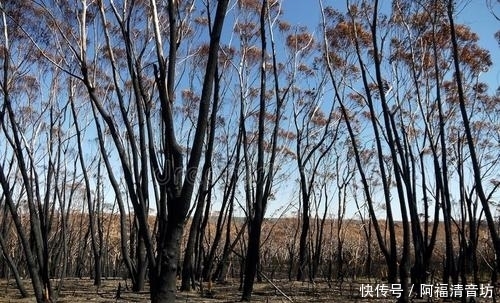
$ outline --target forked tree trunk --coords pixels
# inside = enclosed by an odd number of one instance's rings
[[[184,257],[182,272],[182,279],[181,290],[186,291],[191,291],[191,284],[194,284],[194,265],[195,250],[198,243],[203,237],[204,231],[202,227],[202,217],[206,206],[208,215],[210,205],[207,205],[211,191],[208,189],[212,186],[210,177],[212,165],[212,157],[214,145],[217,119],[217,110],[219,102],[219,85],[218,68],[216,67],[214,82],[214,99],[211,113],[208,143],[205,155],[204,163],[201,174],[202,174],[199,189],[198,199],[189,232],[188,240],[186,246]]]
[[[151,298],[152,303],[171,303],[175,302],[177,275],[181,241],[184,228],[184,221],[187,216],[196,178],[196,173],[201,159],[208,119],[211,98],[218,60],[220,38],[229,0],[218,0],[215,18],[211,33],[208,56],[199,106],[198,116],[192,146],[186,167],[185,168],[180,147],[175,136],[171,104],[174,95],[176,54],[178,45],[171,44],[169,50],[168,72],[164,63],[161,36],[159,30],[159,22],[155,1],[151,0],[155,30],[156,51],[159,63],[155,74],[160,96],[163,122],[165,126],[164,138],[168,145],[165,151],[166,160],[172,166],[167,168],[164,172],[167,179],[161,186],[163,200],[160,201],[159,220],[156,261],[150,261],[150,276]],[[178,42],[177,15],[177,1],[168,0],[168,9],[170,28],[170,38]],[[185,169],[187,173],[184,180],[177,175]]]
[[[127,224],[127,213],[123,199],[120,193],[121,189],[113,171],[109,157],[102,157],[106,168],[108,178],[115,193],[116,200],[119,210],[120,224],[119,222],[120,236],[120,249],[124,264],[131,279],[132,283],[132,289],[135,293],[144,289],[145,283],[147,264],[147,260],[145,250],[145,244],[143,238],[136,242],[137,254],[136,263],[133,263],[127,247],[127,232],[126,228]],[[100,123],[94,106],[93,105],[92,110],[101,153],[106,154],[105,142],[101,125]]]
[[[184,227],[183,219],[179,220],[170,220],[167,226],[167,231],[163,247],[159,252],[158,256],[159,260],[157,267],[160,271],[156,274],[153,269],[150,272],[150,297],[152,303],[172,303],[176,301],[175,297],[176,293],[177,271],[180,251],[179,250]]]

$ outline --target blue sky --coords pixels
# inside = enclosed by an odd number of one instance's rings
[[[480,37],[480,45],[484,48],[490,51],[492,59],[493,65],[489,72],[485,73],[485,82],[489,83],[491,88],[496,89],[500,84],[500,47],[494,37],[495,32],[500,31],[500,22],[494,18],[494,16],[489,12],[486,4],[486,0],[480,1],[471,1],[458,16],[460,21],[473,29]],[[496,5],[494,8],[496,12],[500,13],[500,5]]]
[[[480,45],[484,48],[490,51],[493,64],[492,68],[484,76],[483,81],[487,82],[493,90],[500,86],[500,48],[494,36],[495,32],[500,31],[500,22],[491,13],[488,9],[487,0],[469,0],[467,1],[459,0],[460,8],[457,21],[468,26],[480,36]],[[300,1],[296,0],[283,0],[283,9],[286,20],[293,24],[306,26],[311,30],[316,31],[321,17],[319,1],[315,0]],[[331,6],[340,10],[344,9],[346,5],[346,1],[323,0],[323,6]],[[500,16],[500,3],[493,7],[494,11]],[[380,1],[384,3],[390,1]],[[497,0],[490,0],[494,2]]]

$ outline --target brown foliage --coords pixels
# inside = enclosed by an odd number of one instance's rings
[[[314,46],[314,39],[311,33],[306,32],[303,32],[295,34],[291,35],[288,35],[286,41],[287,46],[293,51],[295,52],[297,51],[301,51],[308,52],[312,50]]]
[[[259,29],[256,23],[249,21],[245,22],[239,22],[234,25],[234,31],[243,37],[248,38],[256,37],[259,33]]]
[[[241,8],[250,10],[255,12],[259,12],[261,8],[261,2],[257,0],[238,0],[238,6]]]

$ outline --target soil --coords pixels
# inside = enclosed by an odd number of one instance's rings
[[[276,281],[267,282],[255,283],[252,302],[280,303],[285,302],[350,302],[367,303],[396,302],[395,297],[379,298],[361,298],[360,284],[355,282],[335,283],[320,282],[316,283],[302,282]],[[57,303],[65,302],[69,303],[82,302],[123,302],[150,302],[148,290],[136,293],[128,289],[130,282],[122,279],[104,279],[100,287],[95,287],[91,279],[66,279],[61,283],[54,281],[54,287],[58,287]],[[200,289],[190,292],[177,292],[177,302],[211,303],[222,302],[240,302],[241,294],[238,283],[213,284],[211,292],[206,291],[207,285],[202,285],[205,289],[202,296]],[[34,298],[21,298],[14,281],[0,280],[0,303],[22,303],[35,302]],[[475,302],[491,302],[493,299],[482,299],[476,298]],[[415,300],[412,302],[439,302],[440,300],[429,300]],[[117,291],[120,286],[120,297],[117,299]],[[29,282],[25,280],[28,290],[30,286]]]
[[[252,302],[358,302],[394,302],[394,299],[369,299],[361,298],[358,284],[352,283],[338,284],[334,286],[325,282],[313,283],[304,282],[272,281],[276,288],[270,282],[255,283]],[[104,279],[100,287],[95,287],[91,279],[66,279],[60,284],[57,302],[114,302],[149,302],[149,291],[135,293],[128,289],[130,282],[122,279]],[[212,303],[221,302],[240,302],[241,292],[237,283],[229,283],[221,284],[213,283],[211,292],[206,291],[207,285],[202,285],[205,289],[203,296],[200,290],[188,292],[178,292],[177,302]],[[22,299],[14,281],[0,280],[0,303],[20,303],[35,302],[34,297]],[[119,285],[120,285],[120,298],[116,298]],[[54,280],[54,287],[58,286],[59,282]],[[30,287],[29,281],[25,281],[26,287]]]

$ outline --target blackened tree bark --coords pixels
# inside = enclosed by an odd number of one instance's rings
[[[218,69],[216,66],[214,81],[214,93],[211,117],[210,118],[210,126],[208,130],[208,140],[205,153],[204,164],[201,173],[201,179],[198,191],[199,191],[194,214],[192,219],[184,255],[182,270],[182,279],[181,290],[188,291],[195,287],[194,266],[194,255],[196,246],[200,247],[200,243],[204,234],[204,225],[202,225],[202,215],[207,207],[206,215],[209,215],[210,205],[207,205],[211,191],[212,185],[210,181],[212,172],[212,158],[214,147],[215,135],[217,120],[217,110],[219,106],[220,95],[220,78],[218,74]],[[199,248],[197,254],[200,253]]]
[[[207,280],[216,279],[220,281],[224,281],[228,267],[229,258],[236,243],[231,241],[232,221],[233,214],[238,182],[239,181],[241,158],[242,142],[244,127],[242,127],[244,120],[243,112],[240,108],[240,117],[238,125],[238,132],[235,144],[235,149],[232,156],[228,154],[228,158],[233,160],[234,164],[231,173],[228,173],[228,177],[222,198],[222,203],[217,220],[215,234],[209,251],[204,261],[204,265],[202,273],[203,278]],[[212,276],[213,264],[216,258],[217,250],[224,235],[224,244],[222,252],[222,257],[218,260],[213,278]],[[239,237],[243,234],[241,232],[234,241],[239,241]],[[241,231],[245,229],[242,227]]]
[[[121,194],[116,194],[116,201],[119,211],[120,244],[121,256],[122,256],[124,264],[130,277],[132,284],[132,291],[139,291],[143,289],[145,280],[145,270],[146,266],[141,266],[139,259],[138,258],[135,263],[131,258],[127,245],[127,228],[128,223],[127,216],[127,211],[125,208],[125,203]],[[105,139],[101,124],[95,108],[93,105],[92,111],[101,154],[106,154]],[[118,181],[113,171],[109,157],[102,157],[107,173],[109,181],[115,193],[120,193],[121,189]]]
[[[378,120],[378,115],[376,114],[365,63],[362,57],[360,37],[358,36],[362,30],[358,24],[353,14],[351,14],[351,22],[354,34],[354,43],[356,50],[356,55],[360,66],[366,101],[370,114],[370,119],[375,140],[378,164],[380,172],[387,218],[386,225],[389,231],[389,249],[385,245],[376,223],[374,225],[378,241],[385,258],[388,270],[388,279],[389,283],[394,283],[397,279],[398,267],[397,246],[393,213],[391,203],[390,187],[387,170],[384,158],[384,151],[382,145],[383,141]],[[376,2],[373,9],[372,18],[370,25],[372,46],[375,48],[373,52],[373,59],[378,60],[377,38],[376,34],[377,26],[376,18],[378,13],[377,8],[378,1]],[[379,77],[377,77],[377,88],[382,91],[382,96],[385,95],[384,91],[385,84],[380,85]],[[388,112],[384,109],[384,122],[386,127],[391,124],[388,120]],[[374,223],[377,221],[374,210],[370,206],[370,214]],[[366,196],[371,195],[367,187],[365,190]],[[386,131],[389,135],[392,129],[390,127]],[[355,138],[351,138],[352,143],[355,144]],[[380,62],[374,65],[380,67]],[[391,153],[395,151],[392,145]],[[351,118],[345,115],[346,120]],[[382,106],[385,107],[384,102],[382,101]],[[344,115],[347,114],[343,108]],[[358,163],[358,170],[360,168]]]
[[[453,283],[457,283],[457,273],[454,254],[452,231],[451,202],[451,198],[448,183],[449,173],[448,175],[447,145],[446,138],[445,121],[443,109],[443,104],[441,94],[440,72],[437,60],[435,60],[434,69],[436,80],[436,98],[438,110],[439,122],[439,127],[441,156],[440,158],[434,146],[432,149],[434,158],[433,162],[436,173],[436,190],[438,191],[443,213],[443,222],[445,229],[445,243],[446,251],[443,275],[443,282],[448,284],[451,277],[453,279]],[[438,48],[436,40],[435,25],[433,25],[433,53],[438,59]]]
[[[373,34],[376,30],[377,23],[376,18],[377,10],[374,9],[373,14],[367,13],[367,15],[373,15],[373,20],[370,21],[370,34],[358,23],[359,11],[353,11],[354,7],[350,7],[348,12],[349,22],[347,23],[350,29],[350,37],[346,37],[346,41],[352,48],[356,55],[363,85],[365,94],[362,98],[369,110],[369,117],[372,128],[376,150],[376,159],[381,180],[386,213],[386,229],[388,232],[389,240],[387,244],[375,211],[375,203],[371,193],[369,181],[364,168],[362,155],[357,138],[352,115],[349,110],[340,94],[340,89],[339,84],[334,74],[334,64],[335,55],[331,52],[339,50],[331,48],[333,31],[327,32],[326,16],[327,10],[323,10],[323,20],[324,56],[328,73],[334,90],[334,97],[339,104],[342,117],[346,125],[362,186],[364,195],[379,247],[386,261],[388,278],[389,283],[396,283],[398,270],[398,255],[394,220],[391,202],[390,186],[388,176],[382,145],[384,141],[380,128],[382,123],[378,120],[378,116],[374,108],[374,104],[370,87],[368,80],[368,73],[366,69],[366,65],[362,57],[362,47],[369,45],[374,48],[377,45],[376,38]],[[386,111],[384,118],[385,126],[390,125],[390,118]],[[374,51],[373,57],[378,57],[378,52]],[[385,131],[390,132],[391,126]],[[377,85],[377,89],[384,89]]]
[[[267,72],[266,63],[267,38],[266,27],[269,21],[269,4],[267,0],[263,0],[260,12],[260,31],[261,47],[260,88],[257,139],[257,152],[256,179],[253,203],[250,207],[248,215],[249,225],[249,233],[247,250],[244,269],[244,276],[242,296],[242,301],[250,301],[253,290],[254,282],[260,262],[260,251],[261,229],[268,201],[270,197],[275,173],[275,163],[277,151],[279,127],[279,122],[281,118],[283,102],[288,92],[288,88],[283,92],[280,91],[274,40],[271,38],[271,55],[272,61],[271,65],[273,82],[274,86],[272,92],[276,102],[274,114],[274,124],[271,132],[270,149],[268,146],[269,159],[267,165],[265,165],[265,154],[266,146],[265,141],[266,133],[265,124],[266,120],[267,96]],[[248,165],[247,168],[247,188],[250,181],[248,175]]]
[[[266,94],[266,83],[265,56],[267,43],[266,30],[265,30],[268,5],[267,0],[263,0],[261,8],[260,18],[261,58],[262,63],[260,81],[260,95],[257,142],[257,168],[256,166],[257,180],[255,186],[255,194],[254,203],[250,209],[249,220],[249,227],[248,244],[245,262],[242,301],[250,301],[253,290],[254,280],[257,273],[258,264],[260,263],[260,250],[261,228],[264,217],[269,192],[265,192],[266,183],[265,179],[264,154],[265,121],[266,105],[265,92]],[[279,115],[276,115],[278,120]]]
[[[174,124],[172,119],[171,104],[173,100],[176,54],[177,45],[171,43],[168,64],[168,73],[165,65],[165,61],[162,54],[157,12],[152,12],[156,24],[155,31],[156,45],[157,43],[158,68],[156,72],[156,82],[158,86],[163,120],[166,127],[165,135],[167,164],[171,166],[163,170],[163,177],[168,177],[161,185],[161,191],[166,193],[166,201],[160,201],[160,213],[165,216],[160,218],[160,222],[157,240],[158,252],[156,266],[151,268],[150,278],[151,286],[151,298],[153,302],[175,302],[177,266],[179,258],[179,248],[184,226],[184,220],[187,215],[195,183],[195,173],[200,162],[207,125],[211,97],[214,80],[216,76],[216,70],[220,38],[227,8],[228,0],[220,0],[217,5],[216,13],[210,39],[209,51],[201,96],[196,129],[192,145],[192,149],[186,166],[187,176],[182,184],[178,175],[183,166],[180,150],[173,129]],[[177,41],[176,1],[169,0],[170,41]],[[154,10],[155,2],[151,1]]]
[[[324,115],[319,107],[319,103],[322,102],[319,92],[322,88],[317,86],[315,93],[307,106],[301,105],[294,109],[294,121],[296,132],[296,160],[299,173],[300,194],[301,208],[301,226],[299,246],[296,281],[304,281],[309,259],[308,254],[310,231],[310,217],[311,203],[312,195],[319,189],[314,187],[320,173],[319,169],[324,162],[325,157],[329,154],[337,138],[338,130],[338,124],[335,128],[332,123],[333,117],[333,111],[336,104],[332,102],[329,112],[326,113],[326,119],[319,119],[318,116],[322,117]],[[312,133],[320,133],[319,138],[315,143],[311,137]],[[307,97],[299,97],[300,102]],[[309,279],[313,279],[313,275],[309,275]]]
[[[489,202],[490,197],[486,193],[483,184],[480,164],[477,156],[475,142],[472,134],[469,116],[466,105],[467,101],[465,96],[462,77],[462,73],[460,65],[459,49],[455,24],[454,12],[455,8],[454,2],[450,0],[447,3],[447,13],[450,29],[453,58],[453,63],[455,71],[455,80],[457,87],[459,106],[465,133],[474,175],[474,180],[478,197],[481,203],[488,227],[496,258],[495,268],[492,275],[492,282],[496,284],[497,274],[500,270],[500,240]]]
[[[57,65],[82,84],[93,106],[106,127],[103,131],[111,137],[124,179],[126,191],[134,212],[137,225],[138,237],[136,243],[137,272],[144,272],[146,267],[142,262],[148,260],[151,302],[175,302],[176,279],[181,239],[195,184],[206,132],[221,33],[229,0],[219,0],[212,26],[198,110],[198,115],[194,124],[194,136],[189,146],[185,151],[178,140],[174,112],[175,90],[177,79],[178,49],[187,30],[186,20],[180,17],[190,17],[192,10],[177,1],[159,2],[152,0],[146,5],[135,3],[105,3],[101,1],[94,3],[81,2],[77,8],[68,6],[64,3],[50,3],[42,7],[48,23],[53,30],[50,34],[59,36],[69,49],[71,61],[74,65],[67,69]],[[153,234],[149,220],[150,182],[155,189],[157,220]],[[99,28],[103,31],[104,45],[100,37],[87,35],[90,28]],[[153,123],[153,104],[156,100],[159,113],[154,112],[159,121],[161,133],[157,135],[158,126]],[[143,62],[146,48],[154,50],[153,62]],[[95,53],[104,52],[104,56],[89,58],[89,47],[95,47]],[[160,22],[159,12],[166,14],[167,23]],[[99,138],[103,157],[109,157],[102,145],[103,138]],[[48,51],[45,56],[51,63],[56,64],[51,59],[54,54]],[[123,195],[115,183],[113,187],[116,195]],[[165,33],[169,42],[168,47],[163,44]],[[108,13],[114,17],[113,22],[107,19]],[[69,32],[76,40],[67,39]],[[111,38],[110,31],[114,29],[116,34]],[[168,57],[164,56],[164,50],[168,48]],[[138,32],[145,38],[138,40]],[[101,78],[104,74],[109,75],[105,80]],[[95,14],[96,9],[100,9],[100,14]],[[103,73],[102,67],[109,69]],[[188,156],[184,162],[185,152]],[[149,178],[154,175],[152,183]],[[126,210],[119,206],[121,212]]]
[[[50,200],[52,196],[50,191],[52,183],[57,178],[56,163],[54,159],[62,147],[55,147],[57,133],[52,131],[59,121],[54,115],[55,106],[48,100],[46,108],[49,115],[44,117],[46,125],[49,130],[46,135],[49,143],[44,149],[45,162],[48,166],[44,172],[45,184],[43,189],[39,173],[40,168],[34,157],[33,147],[25,144],[24,130],[20,121],[21,116],[17,114],[14,88],[33,92],[33,88],[23,81],[17,74],[22,67],[23,62],[15,60],[19,50],[28,52],[28,48],[18,47],[27,41],[18,35],[17,22],[24,22],[25,15],[16,15],[15,19],[11,14],[19,8],[12,7],[11,3],[5,4],[1,2],[0,6],[1,14],[1,25],[2,61],[0,81],[2,102],[0,113],[0,121],[3,140],[13,156],[12,160],[15,165],[14,169],[5,169],[4,163],[0,163],[0,185],[8,208],[27,263],[27,269],[30,275],[36,301],[40,303],[51,300],[53,292],[49,272],[49,236],[51,228],[54,205]],[[23,204],[27,205],[29,220],[29,228],[24,228],[18,204],[14,200],[17,191],[23,194]],[[28,10],[32,7],[28,5],[21,8]],[[36,61],[29,62],[36,65]],[[49,89],[54,90],[52,84]]]
[[[100,246],[103,243],[98,243],[98,237],[96,228],[98,228],[96,219],[96,215],[98,215],[93,202],[94,198],[91,192],[91,187],[88,172],[90,167],[86,165],[82,145],[82,134],[78,119],[79,119],[76,111],[74,101],[71,100],[75,97],[71,91],[70,96],[71,111],[73,116],[73,121],[75,128],[77,140],[78,154],[79,155],[80,167],[82,171],[85,184],[85,197],[87,204],[89,223],[89,227],[88,225],[91,241],[91,246],[94,259],[94,268],[93,277],[95,286],[100,286],[102,278],[101,250]]]
[[[11,257],[9,253],[9,248],[4,238],[5,231],[0,231],[0,247],[3,254],[4,264],[11,270],[15,280],[20,293],[23,298],[30,296],[25,286],[22,278],[16,265],[14,260]],[[4,195],[3,192],[0,198],[0,205],[4,205]],[[1,221],[3,227],[11,226],[4,220]],[[5,207],[2,208],[6,211]]]

